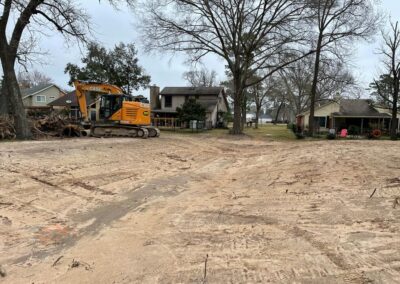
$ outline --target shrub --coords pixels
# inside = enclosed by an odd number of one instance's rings
[[[206,109],[200,104],[193,99],[189,99],[189,100],[185,102],[182,106],[183,107],[178,107],[176,110],[178,114],[179,121],[184,122],[188,122],[192,120],[202,121],[205,120],[206,114]]]
[[[336,135],[332,133],[328,133],[326,137],[327,137],[328,140],[332,140],[336,139]]]
[[[305,134],[301,133],[295,133],[297,139],[304,139],[305,138]]]
[[[299,133],[301,132],[301,128],[296,125],[298,124],[294,123],[288,123],[287,125],[287,129],[289,129],[293,131],[294,134]]]
[[[348,134],[351,135],[359,135],[360,133],[360,129],[359,127],[354,125],[350,125],[348,129]]]

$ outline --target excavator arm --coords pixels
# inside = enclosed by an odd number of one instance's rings
[[[123,95],[122,89],[114,85],[108,84],[91,82],[75,81],[74,84],[76,90],[76,94],[81,114],[84,121],[88,121],[89,118],[86,94],[88,92],[92,92],[108,94]]]

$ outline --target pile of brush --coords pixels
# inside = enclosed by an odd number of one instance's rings
[[[32,127],[33,133],[35,133],[40,134],[38,135],[45,134],[51,136],[59,136],[63,128],[68,124],[67,121],[60,116],[52,115],[48,116],[45,116],[39,119],[32,119]]]
[[[80,137],[81,135],[80,126],[72,124],[70,120],[59,115],[49,115],[38,118],[30,118],[30,122],[31,128],[32,133],[35,138],[58,137]],[[16,139],[16,134],[13,119],[9,117],[0,117],[0,140],[5,139]]]
[[[44,135],[58,137],[80,137],[80,130],[79,126],[72,124],[70,120],[59,115],[53,115],[45,116],[39,119],[33,120],[33,133],[40,135]]]
[[[1,116],[0,119],[0,140],[5,139],[15,139],[16,137],[15,131],[14,124],[12,119],[6,116]]]

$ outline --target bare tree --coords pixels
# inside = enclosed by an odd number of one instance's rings
[[[88,28],[88,17],[76,4],[73,0],[60,0],[56,1],[44,0],[17,1],[15,0],[3,0],[1,4],[2,11],[0,21],[0,57],[4,75],[4,82],[6,86],[8,104],[10,107],[9,112],[14,118],[17,137],[23,139],[30,138],[31,134],[24,108],[15,70],[15,66],[23,32],[29,28],[29,25],[37,24],[46,27],[51,26],[55,29],[63,34],[66,38],[77,38],[84,41]],[[17,20],[13,24],[12,16],[16,17]],[[8,29],[12,30],[8,38]]]
[[[313,67],[315,59],[312,55],[301,60],[279,72],[280,76],[281,88],[285,90],[285,93],[288,104],[292,110],[293,115],[297,115],[310,108],[311,100],[311,93],[313,78]],[[333,100],[350,93],[351,92],[357,92],[357,85],[353,76],[347,69],[343,63],[336,59],[325,59],[320,62],[321,64],[318,79],[317,89],[315,98],[315,102],[320,102],[328,100]]]
[[[0,58],[4,76],[3,77],[5,87],[1,97],[1,104],[9,106],[6,112],[14,117],[16,133],[18,138],[23,139],[31,138],[31,134],[23,104],[20,90],[15,69],[16,62],[20,60],[24,53],[23,36],[25,32],[37,33],[44,28],[59,32],[64,36],[66,40],[76,39],[81,42],[85,42],[89,31],[89,20],[90,18],[75,0],[0,0]]]
[[[224,60],[233,78],[234,117],[233,134],[242,134],[241,122],[244,92],[246,88],[259,82],[247,80],[259,72],[262,73],[261,81],[273,74],[283,67],[311,53],[310,51],[298,54],[299,48],[298,42],[300,38],[304,37],[304,32],[300,29],[303,19],[304,1],[286,0],[269,0],[259,1],[237,0],[146,0],[140,5],[143,9],[141,22],[143,39],[147,50],[156,50],[178,52],[187,52],[191,60],[196,61],[211,53],[217,55]]]
[[[251,98],[251,101],[254,102],[255,108],[255,128],[258,129],[259,122],[261,110],[267,104],[269,99],[273,96],[273,93],[276,89],[277,85],[275,80],[273,77],[269,77],[263,81],[249,87],[248,88],[248,92]],[[253,79],[258,81],[258,77]]]
[[[382,35],[384,44],[382,48],[383,60],[384,65],[387,71],[385,75],[381,76],[381,80],[375,80],[372,86],[383,101],[392,111],[392,119],[390,135],[392,140],[397,140],[397,135],[398,121],[397,117],[398,111],[398,104],[400,88],[400,28],[398,20],[396,23],[390,23],[391,29],[389,32],[382,31]]]
[[[374,9],[374,0],[308,0],[310,4],[310,12],[312,20],[311,25],[316,27],[315,40],[314,44],[316,51],[315,58],[313,79],[311,89],[309,128],[310,136],[315,132],[314,123],[315,104],[317,95],[317,91],[320,73],[320,66],[323,53],[329,53],[338,56],[342,56],[347,44],[357,39],[366,39],[375,33],[377,27],[381,20]]]
[[[210,71],[204,68],[203,68],[199,70],[192,70],[188,71],[183,74],[183,78],[191,85],[189,86],[198,87],[210,87],[217,86],[217,75],[216,71],[212,70]]]
[[[31,71],[33,72],[28,72],[20,71],[17,76],[17,80],[21,89],[25,89],[44,84],[49,84],[53,82],[51,78],[44,74],[36,70]]]

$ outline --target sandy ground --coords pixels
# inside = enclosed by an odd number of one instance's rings
[[[0,263],[6,276],[0,278],[0,282],[9,283],[373,283],[400,283],[400,206],[395,203],[400,194],[400,142],[370,141],[271,142],[246,139],[233,140],[196,136],[163,135],[160,139],[139,140],[125,139],[92,139],[11,143],[0,143]]]

